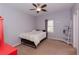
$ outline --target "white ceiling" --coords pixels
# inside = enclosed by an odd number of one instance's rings
[[[27,14],[33,15],[39,15],[51,13],[63,10],[70,9],[72,8],[73,4],[74,3],[47,3],[46,2],[47,6],[45,9],[49,12],[41,12],[38,14],[35,12],[37,11],[32,11],[28,10],[34,8],[31,3],[9,3],[7,4],[2,4],[8,6],[9,6],[16,9],[21,11]]]

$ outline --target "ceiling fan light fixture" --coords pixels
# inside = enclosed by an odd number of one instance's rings
[[[29,10],[34,10],[38,13],[41,11],[46,12],[48,11],[44,8],[47,7],[47,4],[46,4],[41,5],[40,3],[34,4],[36,3],[31,4],[36,8],[32,9]]]
[[[37,11],[41,11],[41,8],[38,7],[36,10]]]

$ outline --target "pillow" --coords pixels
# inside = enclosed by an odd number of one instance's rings
[[[38,29],[36,29],[36,31],[41,31]]]

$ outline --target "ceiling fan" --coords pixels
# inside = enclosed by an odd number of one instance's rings
[[[34,8],[29,10],[34,10],[38,13],[41,11],[46,12],[48,11],[44,8],[47,7],[47,4],[43,4],[43,5],[39,3],[36,4],[34,3],[31,4],[35,7]]]

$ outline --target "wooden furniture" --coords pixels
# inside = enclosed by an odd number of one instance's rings
[[[3,19],[1,15],[0,18],[0,55],[17,55],[17,49],[13,47],[8,44],[5,43],[4,40],[3,27]]]

